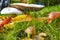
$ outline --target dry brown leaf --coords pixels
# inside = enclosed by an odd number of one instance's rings
[[[47,17],[39,17],[41,18],[36,18],[36,20],[40,21],[47,20],[49,18]]]

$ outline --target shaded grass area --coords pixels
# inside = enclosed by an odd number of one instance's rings
[[[8,30],[4,30],[7,32],[0,33],[0,40],[15,40],[16,38],[16,36],[20,30],[24,30],[31,25],[35,26],[37,30],[37,34],[41,32],[45,32],[48,36],[49,37],[45,40],[60,40],[60,21],[59,23],[60,19],[60,18],[59,18],[55,20],[50,24],[46,24],[45,21],[41,22],[33,20],[30,22],[23,22],[19,23],[21,22],[15,23],[15,24],[13,29],[9,31]],[[36,11],[28,13],[33,17],[41,17],[48,16],[48,13],[51,12],[56,11],[60,12],[60,5],[56,5],[58,6],[47,7],[41,10],[42,11],[37,11],[36,13]],[[23,39],[24,34],[22,37]],[[6,16],[5,14],[4,16]],[[1,16],[2,16],[2,15],[1,14]],[[7,14],[7,16],[8,16],[8,15]]]

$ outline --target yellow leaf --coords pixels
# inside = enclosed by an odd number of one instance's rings
[[[20,15],[14,18],[12,18],[12,21],[19,22],[31,21],[32,19],[33,18],[29,15]]]

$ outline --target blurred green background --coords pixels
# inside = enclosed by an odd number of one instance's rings
[[[38,3],[36,2],[40,3],[43,3],[47,6],[51,6],[60,4],[60,0],[26,0],[28,4],[29,3],[31,2],[34,3]],[[12,3],[21,2],[21,0],[11,0]]]

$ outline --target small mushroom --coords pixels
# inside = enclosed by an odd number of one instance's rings
[[[30,37],[29,34],[33,36],[32,37],[33,39],[36,34],[36,28],[31,26],[32,27],[28,27],[25,31],[28,35],[28,37]]]
[[[47,35],[48,34],[41,32],[43,33],[39,33],[38,38],[39,36],[39,40],[45,40],[45,38]]]

